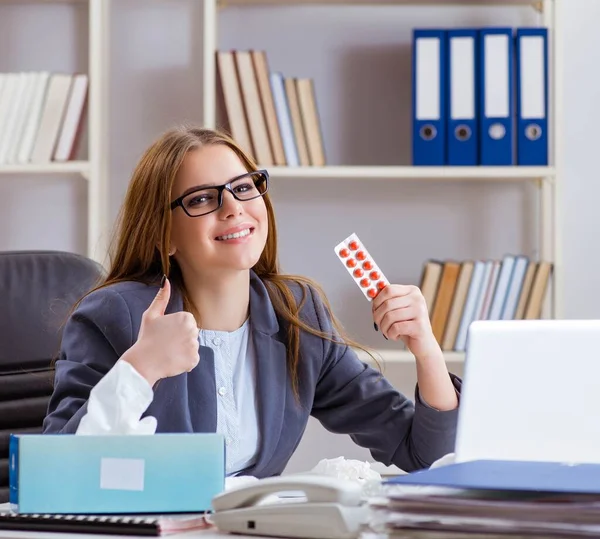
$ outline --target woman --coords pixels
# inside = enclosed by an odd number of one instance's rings
[[[103,285],[86,296],[77,306],[65,327],[60,354],[56,365],[55,386],[44,425],[45,433],[158,431],[163,432],[222,432],[226,437],[227,473],[264,477],[280,474],[300,441],[310,414],[317,418],[330,431],[349,434],[356,443],[370,449],[374,459],[408,470],[423,468],[453,450],[460,380],[448,373],[440,348],[432,333],[424,300],[417,287],[387,285],[372,302],[374,323],[387,339],[404,341],[416,358],[418,383],[415,404],[396,391],[377,371],[360,362],[351,346],[359,346],[344,335],[319,287],[304,277],[281,275],[278,268],[276,226],[268,191],[268,172],[256,170],[255,164],[228,136],[210,130],[182,128],[171,130],[149,148],[135,170],[125,199],[112,265]]]

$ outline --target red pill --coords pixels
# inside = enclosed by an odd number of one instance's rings
[[[347,260],[346,265],[351,268],[356,266],[357,263],[355,259],[352,258]]]
[[[376,297],[378,292],[374,288],[370,288],[367,293],[370,298],[374,298]]]
[[[348,249],[346,248],[342,248],[339,253],[339,255],[343,258],[344,258],[348,257],[350,253]]]
[[[377,283],[377,287],[379,290],[383,290],[385,288],[386,284],[384,281],[380,281]]]
[[[356,258],[361,261],[366,259],[366,253],[365,255],[364,251],[358,251],[356,254]]]
[[[380,276],[379,272],[375,271],[373,271],[370,273],[370,277],[371,279],[376,281],[377,280],[381,277]]]
[[[358,278],[363,276],[363,270],[359,268],[356,268],[353,273],[354,277]]]
[[[365,261],[362,265],[363,269],[364,269],[368,271],[372,269],[373,267],[373,266],[372,262],[369,261]]]
[[[369,279],[365,278],[363,278],[362,280],[361,278],[360,284],[361,286],[366,288],[370,284]]]
[[[354,241],[353,241],[349,243],[349,248],[354,251],[355,250],[357,250],[359,246],[358,242]]]

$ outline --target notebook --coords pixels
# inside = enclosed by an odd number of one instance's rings
[[[82,533],[115,534],[142,536],[161,536],[188,531],[205,529],[212,527],[204,513],[193,514],[147,515],[71,515],[49,514],[21,514],[9,512],[8,504],[0,504],[0,530],[12,530],[50,532],[65,532]]]

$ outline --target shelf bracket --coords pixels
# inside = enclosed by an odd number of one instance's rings
[[[89,182],[90,178],[90,174],[89,171],[85,170],[87,171],[81,171],[80,173],[83,178]]]

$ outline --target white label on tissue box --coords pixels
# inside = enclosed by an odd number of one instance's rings
[[[145,463],[143,459],[111,458],[101,458],[100,481],[100,488],[105,489],[139,491],[144,491],[144,471]]]

